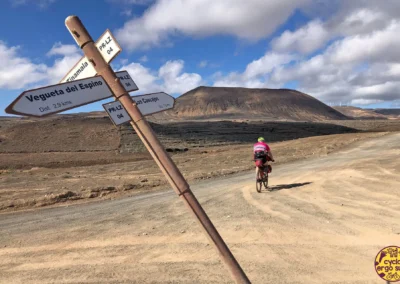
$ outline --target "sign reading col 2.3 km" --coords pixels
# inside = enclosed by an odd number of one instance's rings
[[[39,117],[61,112],[70,109],[87,104],[108,98],[114,96],[101,75],[89,78],[55,85],[48,86],[41,88],[25,91],[8,106],[5,111],[10,114],[25,115]]]

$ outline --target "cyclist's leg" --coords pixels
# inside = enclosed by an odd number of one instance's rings
[[[268,167],[268,160],[265,156],[265,158],[263,158],[263,165],[264,167]]]
[[[268,156],[269,157],[265,159],[265,163],[264,166],[266,167],[267,171],[268,172],[272,172],[272,168],[269,162],[270,161],[270,157]]]

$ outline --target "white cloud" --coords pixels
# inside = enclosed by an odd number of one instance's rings
[[[142,62],[147,62],[148,61],[148,57],[145,55],[143,56],[138,60]]]
[[[337,1],[340,7],[336,14],[335,12],[329,21],[329,24],[334,31],[338,33],[346,36],[359,34],[357,35],[367,34],[384,28],[394,19],[398,19],[400,12],[400,1],[396,0],[387,0],[383,1],[369,0],[345,1]],[[330,4],[334,1],[326,1]]]
[[[167,62],[159,68],[158,72],[155,72],[145,67],[139,63],[131,63],[120,68],[120,70],[127,70],[139,88],[140,93],[156,92],[163,91],[173,94],[181,94],[199,86],[202,82],[202,79],[200,75],[195,73],[182,73],[184,66],[184,61],[180,60],[175,60]]]
[[[4,43],[0,41],[0,59],[2,63],[0,66],[0,88],[7,89],[21,89],[33,84],[40,85],[44,85],[53,84],[59,82],[70,69],[81,57],[78,49],[68,45],[63,45],[57,42],[47,54],[49,56],[63,56],[55,59],[54,63],[51,65],[33,63],[30,59],[23,57],[18,54],[20,47],[9,47]]]
[[[54,84],[58,83],[77,62],[81,59],[81,55],[78,53],[74,53],[76,54],[70,54],[65,56],[61,58],[57,58],[52,66],[47,67],[46,74],[47,78],[47,82],[50,84]]]
[[[192,89],[197,87],[201,84],[202,80],[201,75],[194,73],[182,73],[184,66],[184,62],[181,60],[177,60],[173,61],[169,61],[164,64],[159,70],[159,77],[163,79],[164,85],[166,91],[172,93],[184,93]]]
[[[47,66],[43,64],[36,64],[32,62],[27,58],[19,56],[17,51],[21,48],[17,46],[13,47],[7,47],[6,44],[0,41],[0,88],[7,89],[18,89],[22,88],[28,84],[35,83],[46,79],[46,74]]]
[[[327,52],[330,53],[331,59],[336,64],[363,62],[364,60],[376,62],[387,62],[400,60],[400,53],[398,51],[400,47],[400,39],[398,35],[400,32],[400,20],[393,20],[385,29],[372,32],[368,34],[350,36],[334,43]]]
[[[213,86],[218,87],[235,87],[256,88],[269,88],[272,86],[269,86],[265,80],[257,79],[258,78],[249,79],[245,79],[242,74],[236,72],[232,72],[226,76],[224,76],[220,73],[216,73],[214,76],[214,81]]]
[[[311,21],[295,30],[287,30],[271,41],[269,51],[259,58],[249,63],[244,70],[225,73],[218,72],[214,75],[213,86],[219,86],[262,88],[282,87],[287,82],[296,82],[300,90],[325,101],[336,102],[350,102],[360,104],[368,104],[386,101],[400,101],[400,93],[400,48],[400,1],[394,0],[379,1],[373,0],[343,1],[322,0],[318,1],[268,1],[260,0],[245,1],[233,0],[229,2],[206,0],[183,1],[179,0],[159,0],[148,9],[142,17],[129,21],[116,33],[123,44],[131,50],[147,47],[165,45],[175,35],[184,35],[194,37],[218,35],[229,35],[250,41],[268,37],[281,24],[291,15],[296,8],[302,8],[311,17]],[[166,66],[158,75],[161,81],[161,74],[175,79],[180,77],[182,72],[178,64],[168,65],[169,71],[165,72]],[[198,67],[210,66],[209,62],[203,61]],[[323,51],[310,58],[310,54],[318,50]]]
[[[353,11],[342,20],[339,23],[336,28],[337,32],[342,34],[349,35],[368,33],[386,26],[388,18],[382,11],[372,10],[368,8],[360,8]]]
[[[74,55],[80,52],[77,46],[75,45],[64,45],[59,42],[56,42],[51,49],[47,54],[47,56],[59,55],[66,56]]]
[[[162,91],[160,84],[159,85],[157,74],[155,74],[149,69],[145,67],[139,63],[131,63],[129,64],[124,66],[120,68],[120,71],[124,70],[128,71],[129,74],[133,79],[138,87],[140,92],[155,92]]]
[[[303,27],[293,32],[291,31],[286,31],[280,36],[272,41],[272,45],[273,49],[282,52],[286,52],[297,51],[301,53],[306,54],[310,53],[318,49],[323,46],[330,36],[329,32],[325,28],[323,23],[319,20],[313,20]]]
[[[367,105],[379,103],[383,102],[382,100],[366,99],[354,99],[349,102],[353,105]]]
[[[46,71],[47,81],[50,84],[54,84],[59,82],[75,64],[79,61],[82,56],[80,51],[76,45],[64,45],[59,42],[54,44],[50,51],[47,54],[47,56],[63,56],[60,58],[56,58],[52,66],[48,66]]]
[[[257,88],[273,88],[280,87],[283,85],[279,82],[274,82],[269,80],[269,76],[273,70],[282,68],[285,65],[295,60],[296,60],[297,56],[290,54],[280,54],[272,52],[267,52],[263,57],[248,64],[244,72],[242,73],[232,72],[225,76],[217,72],[214,76],[214,86],[238,87]]]
[[[127,49],[132,50],[143,48],[148,48],[154,46],[163,45],[167,39],[177,33],[192,36],[229,35],[248,40],[256,40],[267,37],[293,13],[294,9],[301,7],[311,0],[300,0],[296,1],[288,0],[275,1],[255,0],[249,0],[245,1],[239,0],[224,1],[204,0],[193,0],[189,1],[175,0],[159,0],[147,10],[142,17],[128,21],[121,29],[117,30],[116,35],[118,39]]]
[[[19,47],[9,47],[4,43],[0,41],[0,59],[2,63],[0,66],[0,89],[20,89],[35,84],[35,87],[58,83],[65,75],[78,61],[81,57],[78,49],[68,45],[63,45],[57,42],[46,55],[56,57],[52,65],[41,64],[36,64],[27,58],[23,57],[18,54]],[[198,86],[203,82],[200,74],[183,72],[184,66],[184,60],[179,60],[169,61],[160,67],[158,71],[153,71],[138,63],[129,63],[125,60],[121,60],[125,65],[119,70],[127,70],[138,86],[141,92],[152,92],[165,91],[174,94],[179,93],[183,93]]]
[[[214,75],[213,86],[222,86],[260,88],[269,88],[282,87],[286,83],[294,81],[298,84],[300,90],[325,101],[367,104],[385,101],[400,101],[400,95],[400,28],[400,1],[396,0],[377,1],[373,0],[346,1],[342,0],[319,0],[325,7],[327,13],[323,14],[317,8],[307,14],[312,16],[310,21],[297,29],[285,31],[270,42],[267,52],[238,71],[232,70]],[[159,46],[171,46],[175,35],[184,35],[196,38],[217,35],[230,35],[242,40],[253,41],[268,37],[293,14],[295,9],[305,7],[311,2],[315,5],[316,1],[307,0],[295,1],[288,0],[276,1],[255,0],[243,1],[235,0],[225,1],[203,0],[156,0],[142,15],[127,22],[115,33],[123,47],[129,50]],[[9,47],[0,41],[0,88],[21,88],[31,84],[45,84],[49,82],[58,82],[80,57],[80,53],[76,45],[63,45],[57,42],[46,55],[55,57],[51,64],[38,64],[20,55],[19,47]],[[202,77],[198,74],[184,70],[184,60],[168,61],[158,69],[152,70],[144,66],[148,56],[142,56],[137,63],[129,63],[128,59],[119,61],[135,80],[142,92],[165,91],[171,93],[183,93],[204,83]],[[151,4],[146,0],[108,0],[126,4]],[[214,67],[213,63],[199,59],[198,67]],[[18,0],[19,5],[33,2],[31,0]],[[323,50],[319,54],[310,57],[316,50]],[[55,0],[43,0],[42,3],[50,3]],[[129,12],[131,7],[125,6]]]
[[[382,2],[382,8],[366,0],[361,2],[371,3],[363,8],[348,6],[346,11],[342,11],[324,23],[314,20],[294,32],[287,31],[271,42],[275,51],[296,51],[302,54],[306,54],[325,44],[330,40],[335,40],[322,53],[310,58],[305,57],[296,64],[276,68],[269,74],[270,82],[281,84],[292,81],[297,81],[301,91],[308,93],[322,100],[332,102],[347,101],[359,104],[375,103],[379,101],[390,101],[400,98],[400,56],[397,51],[400,47],[400,40],[397,36],[400,32],[400,19],[396,19],[392,11]],[[315,45],[307,38],[314,23],[321,26],[325,31],[320,38],[320,42]],[[400,5],[394,5],[393,8],[398,7],[400,12]]]
[[[271,52],[267,52],[264,56],[257,60],[255,60],[249,64],[248,64],[244,73],[244,78],[251,79],[255,77],[264,75],[271,72],[276,68],[291,62],[297,58],[297,56],[290,54],[282,54]]]
[[[225,76],[217,74],[214,81],[214,86],[251,87],[265,87],[269,88],[282,87],[285,83],[293,81],[298,82],[299,90],[309,94],[327,102],[350,102],[354,104],[368,104],[386,101],[400,100],[400,69],[399,58],[396,51],[400,49],[400,42],[395,35],[400,32],[398,22],[392,20],[387,27],[380,30],[376,30],[368,34],[348,36],[335,41],[322,53],[309,58],[286,53],[268,52],[262,57],[248,64],[245,71],[241,73],[233,72]]]

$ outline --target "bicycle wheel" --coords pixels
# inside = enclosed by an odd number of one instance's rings
[[[259,180],[258,182],[256,178],[256,189],[258,193],[260,193],[262,189],[262,184],[263,186],[262,182],[262,178],[258,177],[260,178],[260,182]],[[262,175],[260,171],[259,173],[259,176]],[[261,172],[261,169],[260,170]]]
[[[260,193],[262,189],[262,182],[260,181],[261,182],[256,181],[256,189],[258,193]]]
[[[268,174],[265,174],[263,179],[262,182],[266,190],[267,188],[268,190]]]

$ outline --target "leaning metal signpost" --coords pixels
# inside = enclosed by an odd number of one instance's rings
[[[70,15],[65,22],[68,29],[79,46],[84,51],[84,56],[68,73],[59,84],[32,90],[25,91],[5,109],[7,113],[40,117],[60,112],[86,104],[114,96],[115,102],[103,105],[115,125],[130,121],[132,126],[175,191],[184,202],[205,231],[207,236],[219,253],[221,258],[228,268],[234,280],[238,283],[251,283],[192,192],[187,182],[158,139],[149,124],[145,119],[144,115],[161,111],[172,108],[174,103],[173,98],[164,93],[159,93],[133,97],[129,96],[129,91],[138,89],[136,85],[125,71],[115,73],[108,63],[122,50],[108,29],[95,44],[88,32],[78,17]]]

